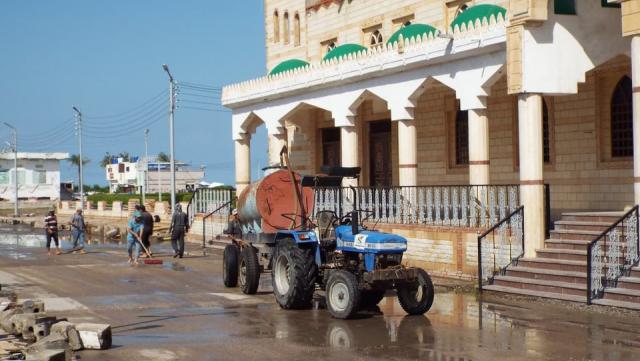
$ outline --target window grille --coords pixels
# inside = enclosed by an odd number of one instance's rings
[[[455,147],[456,153],[455,153],[457,165],[465,165],[469,163],[469,159],[468,128],[468,111],[458,110],[456,115],[455,124]]]
[[[625,76],[617,84],[612,96],[611,103],[611,137],[612,157],[629,157],[633,156],[633,134],[632,103],[632,83],[629,77]]]

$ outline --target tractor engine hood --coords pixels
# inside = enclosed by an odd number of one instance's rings
[[[345,251],[375,253],[401,253],[407,250],[407,242],[406,238],[397,235],[363,229],[354,236],[350,225],[343,225],[336,228],[337,249]]]

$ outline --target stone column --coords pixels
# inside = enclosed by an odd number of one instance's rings
[[[634,35],[631,40],[631,52],[632,92],[633,116],[633,138],[634,170],[634,191],[635,205],[640,204],[640,35]]]
[[[250,182],[250,144],[251,134],[244,133],[241,139],[235,140],[235,160],[236,182],[236,187],[238,196]]]
[[[283,146],[287,145],[287,139],[286,132],[282,131],[281,133],[275,134],[269,134],[268,138],[269,148],[269,166],[275,166],[280,165],[280,153],[283,147]]]
[[[398,153],[399,165],[399,186],[417,186],[417,133],[415,124],[415,120],[398,120],[398,142],[400,149]]]
[[[343,167],[359,167],[358,146],[358,134],[355,126],[343,126],[341,129],[341,163]],[[343,186],[357,186],[357,179],[343,179]]]
[[[535,257],[535,250],[544,248],[545,233],[544,208],[543,152],[542,115],[542,96],[538,94],[525,94],[518,94],[519,134],[520,200],[524,208],[525,257]]]
[[[490,183],[489,162],[489,127],[486,109],[470,109],[468,112],[468,128],[469,162],[469,185],[487,185]]]

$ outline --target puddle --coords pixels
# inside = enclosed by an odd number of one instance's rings
[[[190,270],[189,268],[183,265],[178,262],[163,262],[162,268],[167,270],[178,271],[182,272],[185,271]]]

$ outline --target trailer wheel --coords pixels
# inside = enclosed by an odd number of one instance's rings
[[[410,285],[405,285],[398,287],[398,300],[403,309],[410,315],[421,315],[427,312],[431,308],[434,298],[434,287],[430,277],[427,272],[421,269],[418,269],[418,283]]]
[[[250,246],[242,248],[239,265],[239,277],[240,287],[243,293],[248,294],[256,294],[259,285],[260,271],[256,249]]]
[[[230,244],[230,245],[225,246],[223,256],[223,282],[226,287],[236,287],[238,280],[238,260],[239,254],[237,245]]]
[[[317,267],[314,257],[314,247],[299,247],[292,238],[279,241],[273,256],[272,277],[273,291],[277,302],[283,309],[299,309],[308,307],[311,303],[315,287],[317,272]]]
[[[378,304],[385,296],[386,290],[362,290],[360,296],[360,309],[368,309],[372,308]]]
[[[326,290],[326,299],[327,307],[332,316],[339,319],[346,319],[351,318],[357,313],[360,300],[360,292],[358,288],[358,283],[356,277],[350,272],[343,270],[338,270],[332,272],[328,280]]]

